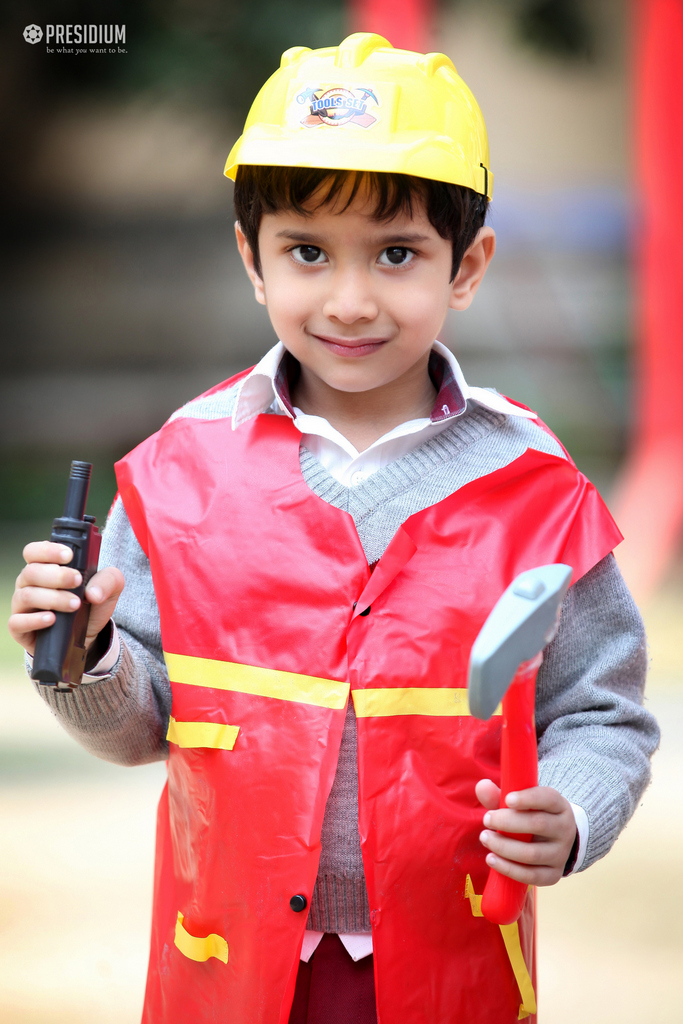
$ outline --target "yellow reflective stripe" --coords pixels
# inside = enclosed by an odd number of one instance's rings
[[[349,683],[293,673],[227,662],[168,653],[164,652],[170,679],[174,682],[296,702],[334,709],[344,709],[349,691]]]
[[[522,953],[518,922],[512,924],[499,926],[514,975],[523,1001],[519,1008],[518,1021],[536,1013],[537,1007],[533,985]],[[476,893],[469,873],[466,877],[465,895],[470,901],[473,917],[483,917],[481,906],[482,896]]]
[[[171,716],[169,720],[169,726],[167,734],[167,740],[183,748],[196,748],[200,747],[229,750],[233,749],[240,727],[226,724],[207,722],[178,722]]]
[[[426,688],[410,687],[408,688],[385,688],[354,690],[352,694],[357,717],[381,717],[405,715],[446,716],[470,716],[467,688]],[[494,714],[500,714],[502,709],[498,708]]]
[[[520,940],[518,922],[499,926],[522,999],[522,1003],[519,1010],[518,1021],[536,1013],[537,1008],[535,995],[532,982],[522,952]]]
[[[475,890],[469,874],[466,875],[466,882],[465,895],[470,901],[472,913],[474,917],[483,917],[481,906],[482,896],[475,893]]]
[[[228,960],[228,946],[227,941],[216,933],[212,933],[205,937],[196,937],[189,934],[183,926],[184,915],[178,911],[174,942],[177,948],[187,957],[198,962],[204,962],[213,957],[227,964]]]

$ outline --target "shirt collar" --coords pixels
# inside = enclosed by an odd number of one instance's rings
[[[294,420],[296,415],[290,396],[290,378],[297,364],[279,340],[239,384],[232,417],[233,429],[269,410],[282,413]],[[438,393],[430,417],[431,423],[442,423],[465,413],[468,399],[497,412],[525,418],[536,418],[536,414],[513,403],[497,393],[468,385],[458,362],[452,352],[438,341],[434,341],[429,361],[429,372]]]

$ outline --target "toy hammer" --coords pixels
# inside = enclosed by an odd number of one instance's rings
[[[502,699],[503,720],[501,746],[501,786],[500,807],[505,807],[508,793],[538,785],[538,767],[534,712],[536,675],[542,662],[543,650],[556,633],[560,608],[572,575],[572,568],[563,564],[551,564],[522,572],[505,591],[492,610],[477,637],[471,650],[468,685],[469,706],[472,715],[483,720],[489,719]],[[484,890],[481,906],[482,913],[489,921],[501,925],[513,923],[520,916],[529,886],[500,874],[492,868]],[[516,834],[512,838],[528,842],[532,836]]]

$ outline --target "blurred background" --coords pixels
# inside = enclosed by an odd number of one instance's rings
[[[0,598],[6,614],[24,542],[46,536],[61,506],[71,458],[94,462],[89,510],[103,521],[115,490],[112,462],[153,431],[184,401],[258,359],[274,341],[264,310],[254,302],[234,246],[230,183],[222,176],[223,163],[256,92],[289,45],[330,46],[363,23],[363,0],[350,12],[341,0],[100,0],[96,22],[127,27],[115,53],[67,53],[23,40],[26,25],[92,23],[92,5],[78,0],[4,0],[0,33],[0,186],[2,319],[0,345]],[[500,240],[496,258],[472,308],[449,318],[441,338],[455,351],[471,384],[495,387],[538,410],[609,502],[628,447],[634,409],[630,355],[634,334],[631,241],[638,208],[633,183],[632,5],[623,0],[443,0],[432,8],[429,48],[447,52],[476,96],[487,119],[496,184],[490,219]],[[23,675],[21,652],[3,631],[0,646],[0,1014],[7,1024],[131,1024],[139,1019],[147,957],[155,805],[165,777],[163,764],[124,770],[90,758],[62,733]],[[665,736],[644,804],[608,859],[541,896],[539,1001],[547,1023],[679,1022],[683,884],[677,867],[683,793],[683,569],[676,552],[643,605],[651,642],[650,706],[661,716]]]

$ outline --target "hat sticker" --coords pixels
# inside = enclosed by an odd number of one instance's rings
[[[369,128],[379,120],[378,109],[381,103],[376,93],[371,89],[363,87],[349,88],[339,86],[321,87],[307,87],[295,95],[295,102],[299,109],[297,119],[300,124],[306,127],[316,127],[324,124],[335,127],[353,124],[364,129]],[[375,115],[369,113],[368,106],[373,109]]]

